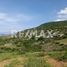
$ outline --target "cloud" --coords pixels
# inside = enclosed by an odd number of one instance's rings
[[[32,19],[31,16],[28,16],[24,14],[13,14],[13,15],[6,13],[0,13],[0,21],[2,21],[13,22],[26,21],[28,21]]]
[[[55,19],[57,20],[53,20],[56,21],[63,21],[67,19]]]
[[[67,20],[67,7],[63,9],[62,9],[58,12],[57,13],[57,20],[55,21],[58,21]]]
[[[23,24],[24,23],[32,20],[32,16],[29,16],[25,14],[15,14],[3,13],[0,12],[0,32],[11,32],[12,30],[16,30],[17,31],[25,29],[25,26]],[[22,25],[20,24],[21,22],[22,24]]]
[[[65,15],[67,14],[67,7],[63,9],[58,12],[58,14]]]

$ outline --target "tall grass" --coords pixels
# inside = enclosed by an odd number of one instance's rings
[[[49,67],[51,66],[47,63],[46,62],[41,56],[41,58],[39,57],[40,58],[34,57],[32,57],[28,59],[27,63],[25,63],[24,67]]]

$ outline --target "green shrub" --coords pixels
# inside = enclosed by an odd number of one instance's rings
[[[54,58],[58,60],[59,61],[67,61],[67,51],[63,52],[52,52],[47,54]]]

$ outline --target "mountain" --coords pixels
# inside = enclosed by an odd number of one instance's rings
[[[63,28],[67,28],[67,20],[63,21],[57,21],[44,23],[37,27],[33,28],[32,28],[29,30],[33,29],[41,29],[48,30],[46,29],[50,30],[48,29],[54,29],[61,28],[59,29]],[[27,29],[23,31],[25,31],[30,29]]]
[[[51,22],[45,23],[37,27],[39,29],[46,29],[44,30],[51,29],[58,29],[67,28],[67,21],[54,21],[56,22]]]

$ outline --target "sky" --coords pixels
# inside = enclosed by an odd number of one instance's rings
[[[15,31],[20,31],[26,29],[38,26],[41,24],[51,21],[56,21],[67,20],[67,0],[0,0],[0,34],[6,33],[10,33],[14,31],[17,32]]]

